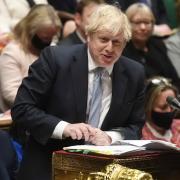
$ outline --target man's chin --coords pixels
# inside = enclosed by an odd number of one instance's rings
[[[113,61],[112,60],[108,61],[110,60],[106,61],[108,60],[103,60],[102,62],[101,60],[101,64],[103,67],[107,67],[112,65],[113,63]]]

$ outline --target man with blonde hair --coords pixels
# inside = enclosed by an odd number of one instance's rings
[[[120,139],[140,139],[141,135],[141,129],[144,123],[144,113],[143,109],[144,93],[144,70],[141,65],[127,58],[120,56],[127,42],[131,37],[131,30],[126,16],[116,7],[109,5],[100,5],[93,13],[89,20],[89,24],[86,28],[87,34],[87,44],[76,45],[69,47],[58,46],[45,49],[38,60],[30,67],[29,76],[23,82],[18,92],[14,106],[12,109],[12,118],[19,126],[25,128],[29,132],[30,136],[21,166],[18,180],[37,180],[41,179],[46,180],[51,180],[51,156],[53,151],[61,149],[65,146],[88,143],[95,145],[109,145]]]

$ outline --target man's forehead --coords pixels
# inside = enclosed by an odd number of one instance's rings
[[[97,32],[93,33],[99,36],[104,36],[114,39],[119,39],[121,37],[122,40],[123,38],[123,34],[120,30],[120,32],[114,32],[110,30],[98,30],[100,31],[95,31]]]

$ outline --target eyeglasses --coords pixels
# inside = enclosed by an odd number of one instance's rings
[[[165,86],[172,87],[171,80],[166,78],[160,77],[156,77],[158,78],[154,78],[147,80],[146,93],[148,91],[153,87],[162,85]]]
[[[132,25],[137,26],[135,27],[142,25],[140,24],[144,24],[146,27],[150,27],[154,24],[153,23],[152,21],[130,21]]]
[[[171,80],[170,79],[162,78],[156,78],[149,80],[152,81],[150,82],[156,85],[162,83],[169,85]]]

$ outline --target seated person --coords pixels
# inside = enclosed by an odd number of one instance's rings
[[[167,55],[167,51],[165,46],[162,40],[158,38],[152,36],[153,27],[155,23],[155,19],[153,14],[150,8],[144,4],[142,3],[136,3],[132,5],[127,9],[126,14],[131,24],[132,32],[132,37],[131,41],[128,42],[123,52],[123,55],[139,62],[144,65],[145,69],[146,77],[149,78],[153,76],[163,76],[172,79],[174,83],[178,84],[179,83],[179,79],[177,73],[175,69],[171,63]]]
[[[8,134],[8,133],[2,130],[0,130],[0,179],[3,180],[15,180],[16,178],[16,174],[18,167],[18,162],[16,153],[13,145],[9,135]]]
[[[34,4],[48,4],[47,0],[22,0],[18,1],[4,0],[3,1],[1,0],[0,3],[0,32],[7,33],[11,32],[15,25],[27,15],[31,8]]]
[[[51,44],[53,38],[59,34],[61,26],[61,23],[53,7],[49,5],[35,5],[28,14],[28,15],[24,18],[15,26],[13,36],[14,34],[14,40],[12,41],[4,48],[0,57],[0,112],[4,112],[9,109],[10,109],[14,101],[18,88],[21,83],[23,78],[27,75],[29,67],[38,57],[42,49]]]
[[[175,110],[174,110],[167,104],[166,100],[168,96],[175,97],[177,97],[178,93],[178,92],[177,88],[173,85],[171,84],[169,80],[163,77],[154,77],[152,78],[147,80],[147,86],[145,96],[145,104],[146,122],[144,128],[143,126],[142,135],[142,139],[149,140],[162,140],[174,143],[175,144],[179,147],[180,147],[180,132],[178,128],[180,125],[180,121],[174,119],[175,117]]]
[[[91,15],[93,11],[97,8],[98,5],[104,2],[103,0],[81,0],[81,1],[77,3],[76,14],[75,12],[74,19],[74,24],[73,21],[67,22],[64,26],[64,30],[63,34],[64,38],[66,35],[66,38],[65,38],[58,43],[61,45],[68,45],[81,44],[86,42],[86,38],[85,27],[87,25],[89,16]]]
[[[118,3],[123,11],[127,10],[127,8],[131,5],[135,3],[143,3],[147,5],[151,9],[153,14],[154,14],[156,20],[153,31],[153,34],[157,36],[166,36],[172,34],[172,31],[170,27],[169,26],[168,16],[166,7],[163,1],[163,0],[129,0],[105,0],[106,2],[111,4],[117,2],[119,2]]]

